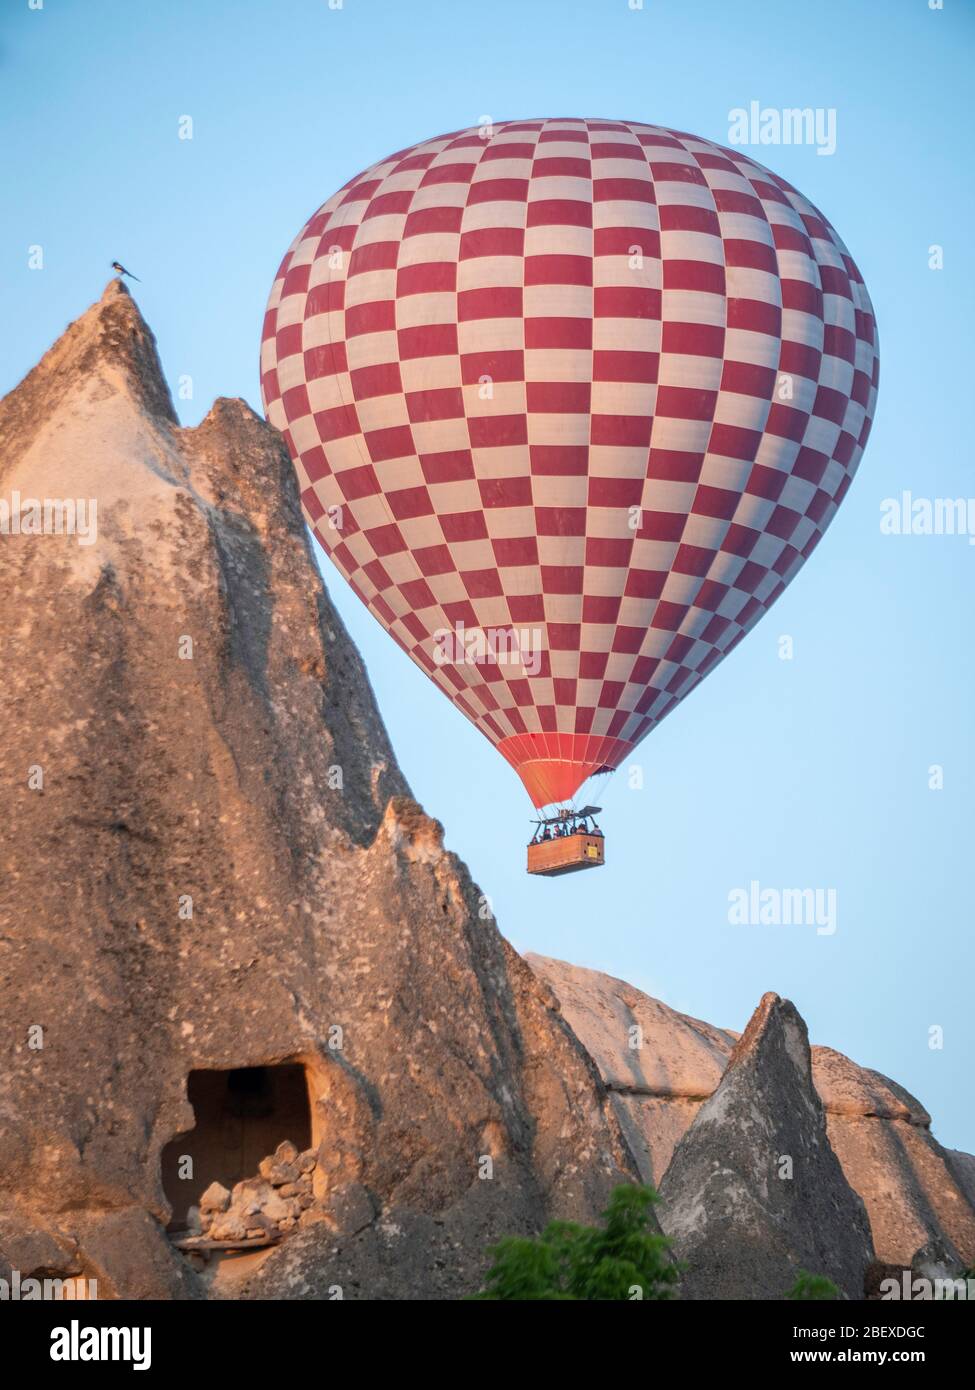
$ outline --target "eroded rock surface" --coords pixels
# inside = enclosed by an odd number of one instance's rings
[[[106,1294],[189,1297],[206,1289],[164,1234],[172,1206],[160,1179],[163,1146],[202,1127],[186,1099],[191,1071],[251,1072],[287,1063],[305,1068],[316,1166],[316,1200],[333,1235],[351,1212],[404,1210],[429,1223],[451,1210],[473,1281],[487,1238],[536,1227],[553,1214],[594,1219],[613,1184],[634,1171],[592,1064],[528,967],[502,940],[463,864],[444,849],[441,828],[408,795],[360,660],[326,594],[309,549],[290,463],[279,436],[241,401],[220,400],[195,430],[178,427],[150,333],[125,288],[116,281],[0,406],[0,467],[4,497],[96,500],[98,536],[11,534],[0,538],[3,589],[0,794],[0,1013],[3,1017],[0,1108],[0,1263],[45,1261],[100,1273]],[[418,1295],[440,1283],[417,1235],[408,1275],[384,1264],[383,1288]],[[329,1279],[342,1282],[342,1254],[331,1260]],[[269,1283],[283,1246],[261,1266]]]
[[[942,1149],[930,1131],[930,1116],[918,1100],[889,1078],[860,1066],[830,1047],[812,1046],[812,1077],[825,1111],[829,1138],[848,1181],[866,1205],[878,1261],[908,1269],[918,1251],[932,1242],[940,1242],[963,1263],[975,1263],[975,1157]],[[644,1180],[659,1186],[676,1148],[703,1103],[719,1084],[739,1035],[684,1015],[614,977],[530,953],[526,958],[559,1000],[566,1019],[596,1061]]]
[[[862,1202],[848,1185],[827,1138],[824,1110],[813,1083],[811,1057],[805,1025],[792,1004],[771,993],[765,995],[732,1053],[723,1076],[712,1096],[704,1102],[678,1145],[660,1187],[660,1222],[687,1268],[682,1283],[682,1298],[783,1298],[801,1271],[828,1276],[848,1298],[861,1298],[873,1253],[869,1226]]]

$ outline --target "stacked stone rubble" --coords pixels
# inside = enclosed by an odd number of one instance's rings
[[[241,1180],[230,1190],[218,1182],[211,1183],[202,1196],[193,1224],[195,1230],[210,1241],[226,1243],[259,1240],[270,1243],[294,1231],[314,1203],[313,1177],[317,1162],[317,1153],[313,1148],[300,1152],[291,1141],[283,1141],[273,1154],[260,1160],[258,1176]]]

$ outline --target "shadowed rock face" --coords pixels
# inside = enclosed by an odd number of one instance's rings
[[[324,1229],[268,1256],[260,1278],[286,1293],[294,1260],[352,1227],[363,1232],[394,1208],[431,1222],[449,1210],[458,1263],[475,1286],[486,1242],[510,1231],[534,1229],[552,1213],[593,1220],[614,1183],[634,1172],[591,1062],[532,973],[500,937],[462,863],[443,849],[441,828],[409,798],[358,656],[327,597],[309,551],[291,468],[279,436],[240,401],[220,400],[196,430],[178,428],[150,334],[126,290],[116,281],[0,406],[2,496],[97,500],[97,540],[86,546],[71,536],[2,536],[2,829],[0,889],[0,1013],[4,1016],[0,1140],[0,1264],[97,1275],[102,1296],[200,1296],[205,1287],[163,1235],[170,1211],[161,1183],[161,1149],[195,1124],[186,1089],[189,1072],[304,1064],[315,1144],[320,1146],[315,1206]],[[402,1269],[383,1253],[383,1290],[403,1296],[443,1292],[433,1259],[424,1264],[421,1223]],[[328,1284],[348,1282],[369,1297],[381,1235],[361,1235],[328,1259]],[[493,1158],[493,1180],[478,1178],[483,1157]]]
[[[848,1185],[827,1138],[824,1112],[812,1080],[812,1065],[805,1025],[791,1003],[766,993],[733,1052],[715,1093],[705,1101],[678,1145],[660,1187],[660,1220],[687,1269],[682,1285],[682,1297],[772,1299],[784,1296],[801,1270],[828,1275],[848,1298],[862,1298],[865,1275],[873,1253],[864,1205]]]
[[[946,1155],[952,1171],[962,1191],[975,1209],[975,1156],[956,1150],[946,1150]]]
[[[909,1268],[917,1251],[936,1241],[965,1264],[975,1263],[975,1157],[944,1151],[930,1132],[930,1116],[918,1100],[889,1078],[860,1066],[830,1047],[812,1047],[812,1078],[825,1112],[829,1139],[848,1181],[866,1205],[878,1261]],[[528,954],[529,964],[556,994],[568,1023],[591,1053],[609,1089],[614,1107],[644,1180],[659,1185],[676,1148],[703,1103],[718,1086],[739,1035],[683,1015],[618,979],[544,957]]]

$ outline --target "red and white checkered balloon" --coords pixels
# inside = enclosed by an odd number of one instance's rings
[[[438,137],[382,160],[331,197],[298,233],[275,278],[265,319],[261,381],[268,417],[284,434],[296,465],[306,517],[336,566],[386,629],[519,772],[536,806],[569,799],[591,772],[616,767],[764,614],[818,543],[849,487],[869,433],[878,382],[877,334],[871,303],[857,268],[829,222],[791,186],[742,154],[686,134],[631,122],[557,119],[508,122]]]

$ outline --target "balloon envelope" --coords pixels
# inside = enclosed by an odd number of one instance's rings
[[[299,231],[274,280],[263,329],[262,387],[268,418],[283,431],[297,470],[306,518],[331,559],[385,628],[518,771],[536,806],[567,799],[592,772],[616,767],[767,611],[820,540],[850,485],[869,432],[879,376],[873,309],[858,270],[832,226],[794,188],[741,153],[677,131],[630,122],[556,119],[508,122],[444,135],[388,157],[333,194]]]

